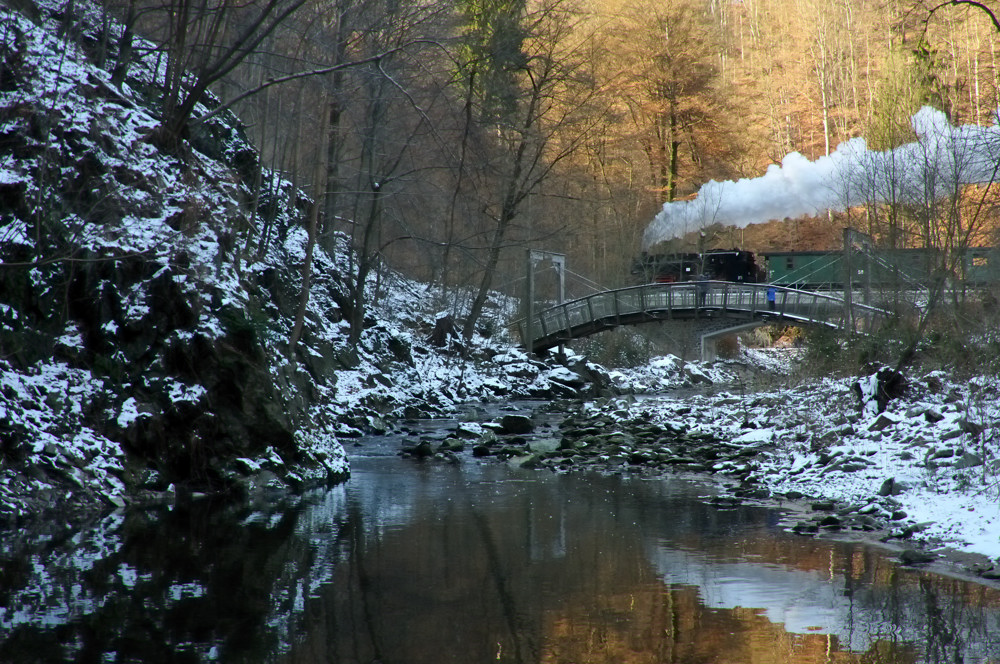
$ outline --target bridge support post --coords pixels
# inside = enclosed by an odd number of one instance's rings
[[[850,330],[854,330],[854,322],[852,319],[853,278],[852,253],[852,229],[846,226],[843,230],[843,254],[844,276],[844,291],[843,289],[844,311],[843,317],[844,323],[844,328]]]
[[[533,327],[534,309],[534,270],[532,250],[528,249],[526,253],[525,310],[525,322],[523,328],[525,338],[522,340],[525,348],[526,353],[530,356],[533,351],[534,331]]]
[[[538,262],[549,259],[557,271],[559,279],[557,296],[559,305],[565,301],[565,254],[540,250],[526,249],[525,309],[526,317],[523,329],[525,338],[523,341],[526,351],[529,355],[533,352],[535,300],[535,267]],[[559,352],[563,353],[563,347],[560,343]],[[543,328],[542,335],[546,333]]]
[[[701,360],[704,362],[711,362],[717,359],[717,336],[703,335],[701,338]]]

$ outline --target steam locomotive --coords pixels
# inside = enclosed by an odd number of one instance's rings
[[[766,281],[766,269],[758,264],[753,252],[735,249],[729,250],[712,250],[700,253],[652,254],[645,253],[633,264],[632,275],[644,282],[668,283],[690,281],[702,275],[707,279],[725,281],[751,283],[762,283]]]

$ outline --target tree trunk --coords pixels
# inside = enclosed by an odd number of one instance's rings
[[[459,197],[461,193],[466,164],[468,145],[473,123],[472,109],[475,86],[475,73],[470,73],[464,106],[464,125],[457,168],[455,184],[449,206],[449,214],[446,228],[443,253],[437,279],[442,288],[446,287],[448,282],[452,246],[454,242],[454,233]]]
[[[330,101],[329,105],[327,159],[325,222],[327,227],[323,229],[324,235],[332,237],[332,232],[336,223],[339,200],[341,155],[343,151],[342,129],[343,115],[343,102],[341,98],[343,94],[345,71],[338,69],[330,75]],[[346,44],[348,28],[346,21],[352,0],[341,0],[337,5],[336,27],[334,32],[333,65],[343,64],[346,59]],[[325,248],[332,253],[334,245]]]
[[[111,82],[116,87],[121,88],[125,80],[134,55],[134,25],[136,18],[136,5],[135,0],[130,0],[121,36],[118,41],[118,55],[111,76]]]
[[[320,206],[322,205],[321,185],[310,212],[306,253],[302,268],[302,283],[296,315],[288,343],[288,359],[294,364],[296,360],[295,350],[303,329],[305,312],[308,304],[311,282],[311,271],[313,252],[315,246]],[[319,176],[316,181],[321,183],[322,179]]]
[[[366,295],[365,288],[367,277],[370,273],[375,259],[375,249],[377,242],[381,210],[380,187],[373,185],[368,217],[364,233],[362,245],[358,253],[358,266],[356,270],[352,301],[352,309],[350,313],[350,332],[349,339],[352,344],[357,343],[364,328],[364,321],[366,310]]]
[[[477,322],[480,317],[491,287],[507,228],[512,218],[505,210],[497,224],[497,227],[492,240],[480,285],[464,324],[462,334],[463,338],[466,342],[470,341],[475,331]]]
[[[317,238],[317,231],[319,224],[320,210],[324,203],[324,186],[327,164],[321,159],[317,165],[313,180],[316,184],[316,194],[310,213],[307,229],[307,239],[306,252],[302,268],[302,283],[299,301],[295,319],[289,341],[288,350],[289,360],[294,364],[296,360],[295,351],[304,326],[304,318],[310,294],[313,254]],[[324,154],[324,150],[320,149],[320,155]]]
[[[676,190],[679,167],[679,150],[680,142],[677,138],[677,114],[672,107],[670,112],[669,153],[669,171],[667,193],[667,201],[674,201],[676,196]]]

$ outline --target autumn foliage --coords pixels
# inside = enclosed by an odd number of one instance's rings
[[[664,202],[689,198],[709,179],[753,178],[794,150],[814,160],[849,138],[863,136],[873,149],[887,149],[914,139],[908,118],[924,104],[943,110],[953,123],[993,124],[998,103],[1000,34],[986,13],[968,4],[938,8],[893,0],[744,0],[736,3],[713,0],[465,0],[309,0],[274,25],[246,12],[243,5],[133,0],[108,5],[137,32],[160,39],[174,62],[204,69],[191,83],[175,78],[167,101],[207,81],[222,103],[231,103],[265,157],[256,178],[261,200],[287,180],[317,198],[316,242],[328,242],[336,230],[350,235],[359,253],[358,275],[371,275],[388,266],[441,285],[459,314],[481,304],[457,286],[492,286],[518,295],[526,247],[565,253],[571,273],[568,296],[627,283],[643,230]],[[913,245],[937,223],[897,208],[890,211],[888,232],[866,209],[746,228],[711,228],[690,241],[700,249],[738,246],[756,251],[836,248],[847,225],[899,246]],[[996,193],[993,186],[959,193],[952,202],[973,245],[996,243]],[[262,207],[244,245],[251,254],[276,236]],[[242,34],[254,34],[256,48],[240,50],[238,67],[225,60]],[[192,15],[191,31],[162,18],[181,6]],[[358,289],[354,322],[361,325],[364,301],[378,294]],[[197,135],[198,113],[184,107],[190,124],[178,136]],[[165,123],[178,121],[175,106],[165,108]]]

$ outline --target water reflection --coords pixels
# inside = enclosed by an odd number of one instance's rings
[[[775,527],[775,513],[753,507],[719,511],[696,500],[690,487],[637,480],[526,475],[519,485],[498,482],[489,468],[473,478],[447,469],[430,469],[427,475],[457,474],[455,483],[439,477],[427,480],[430,487],[454,486],[449,496],[418,492],[408,522],[395,524],[386,512],[364,512],[381,535],[339,568],[319,595],[307,603],[306,637],[286,656],[289,662],[470,662],[844,662],[988,661],[999,656],[997,592],[978,586],[900,569],[878,552],[858,546],[818,542],[787,535]]]
[[[0,662],[110,661],[346,662],[529,662],[533,663],[638,662],[1000,662],[1000,593],[986,587],[900,568],[872,548],[802,539],[779,530],[774,512],[758,508],[718,509],[698,499],[698,488],[680,483],[612,477],[561,476],[470,464],[460,467],[419,464],[388,457],[355,459],[351,482],[297,504],[235,511],[198,503],[189,508],[111,516],[76,531],[8,534],[0,551]]]

